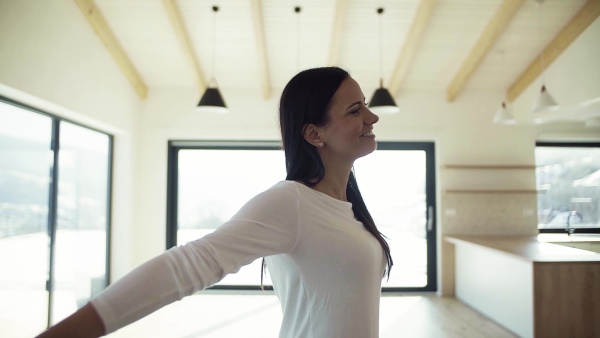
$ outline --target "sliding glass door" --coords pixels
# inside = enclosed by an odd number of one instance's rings
[[[53,121],[50,117],[22,110],[14,106],[0,102],[0,167],[0,305],[0,336],[11,337],[31,337],[43,330],[47,326],[49,301],[46,285],[49,275],[48,267],[50,242],[48,234],[49,224],[49,189],[52,179],[53,153],[51,149]]]
[[[434,147],[433,143],[391,142],[379,142],[377,151],[370,155],[356,160],[354,168],[361,193],[379,229],[387,238],[395,265],[389,279],[383,282],[384,291],[436,291],[436,263],[435,198]]]
[[[110,136],[67,122],[61,122],[60,135],[60,149],[58,159],[58,182],[54,261],[53,286],[54,296],[52,304],[52,322],[56,323],[87,303],[90,299],[107,285],[107,269],[108,207],[110,171]]]
[[[0,100],[0,305],[0,337],[31,337],[75,311],[108,284],[108,243],[112,141],[109,135],[78,125],[10,101]]]

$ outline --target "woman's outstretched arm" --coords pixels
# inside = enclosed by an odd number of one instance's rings
[[[94,308],[89,303],[67,318],[40,334],[37,338],[69,337],[77,338],[92,337],[99,337],[105,335],[105,330],[103,322]]]
[[[235,215],[211,234],[182,246],[173,248],[145,262],[121,278],[90,300],[90,304],[80,310],[62,323],[56,324],[56,334],[41,337],[95,337],[113,332],[142,318],[167,305],[212,285],[228,274],[237,272],[240,268],[261,257],[291,252],[297,242],[299,218],[297,191],[294,185],[289,183],[276,186],[252,199]],[[83,331],[95,334],[83,336]]]

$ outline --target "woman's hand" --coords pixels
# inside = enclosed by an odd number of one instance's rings
[[[84,338],[85,337],[99,337],[105,335],[105,328],[103,322],[94,308],[89,303],[70,316],[42,333],[37,337],[41,338],[62,337]]]

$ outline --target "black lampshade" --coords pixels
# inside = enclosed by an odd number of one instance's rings
[[[383,87],[379,87],[374,93],[370,101],[369,107],[372,111],[376,113],[391,114],[398,113],[400,110],[396,104],[393,98],[387,89]]]
[[[213,76],[210,80],[205,91],[198,104],[195,111],[202,112],[214,113],[223,114],[228,113],[228,109],[218,89],[218,84],[216,83],[215,74],[216,44],[216,14],[220,8],[217,6],[212,6],[212,9],[215,14],[215,19],[213,22],[213,61],[212,70]]]
[[[196,110],[200,112],[221,113],[227,113],[228,109],[218,89],[219,88],[207,88],[205,92],[199,102]]]

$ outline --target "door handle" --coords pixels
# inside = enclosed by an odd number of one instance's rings
[[[430,232],[433,230],[434,215],[432,206],[430,206],[428,207],[427,224],[427,231]]]

